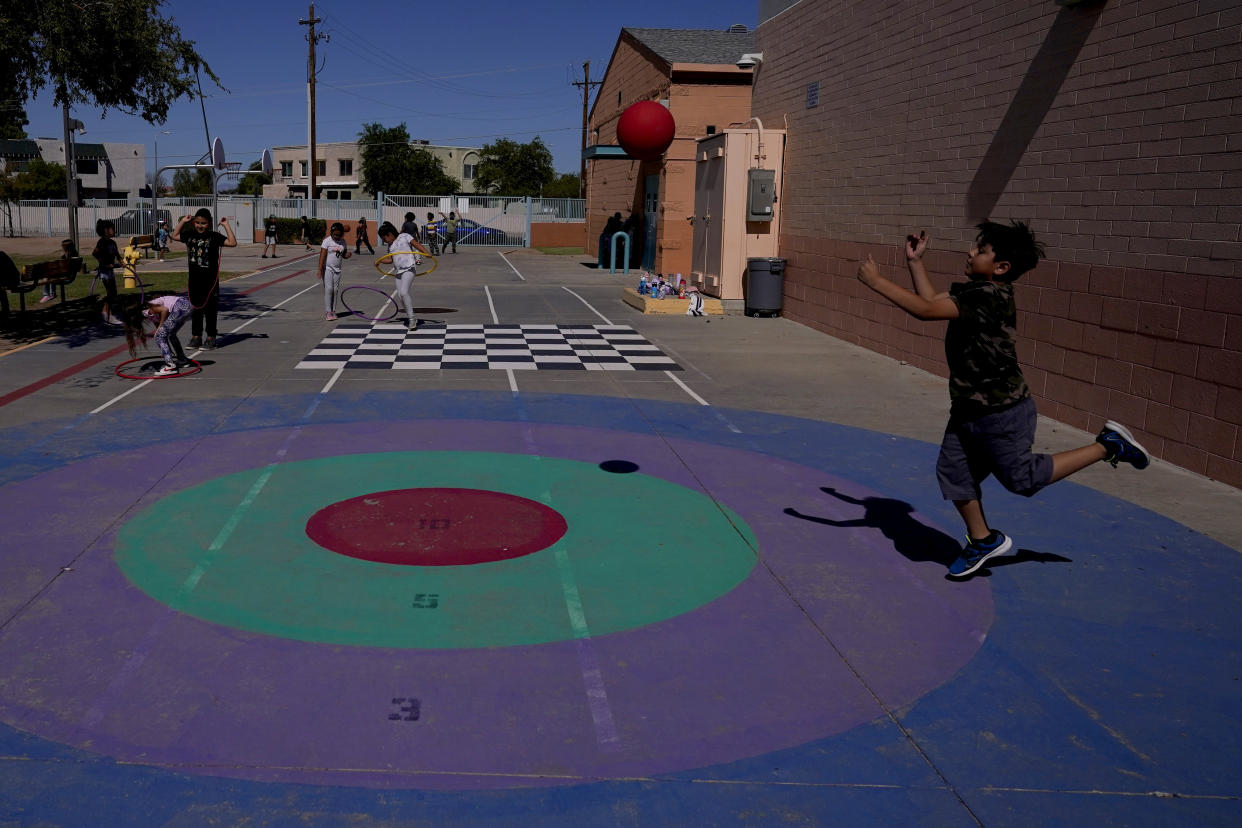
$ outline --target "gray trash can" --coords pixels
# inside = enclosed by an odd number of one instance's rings
[[[780,315],[783,299],[783,276],[786,260],[779,258],[748,258],[747,283],[745,293],[745,314],[749,316],[775,317]]]

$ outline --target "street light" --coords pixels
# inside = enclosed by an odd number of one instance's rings
[[[75,247],[78,243],[77,206],[81,200],[79,183],[75,176],[74,166],[73,133],[86,134],[84,122],[69,117],[68,102],[62,104],[62,110],[65,147],[66,180],[67,188],[67,204],[69,224],[69,234]]]
[[[152,208],[151,212],[152,224],[150,230],[152,234],[156,234],[157,228],[158,217],[154,209],[158,199],[161,182],[161,175],[159,163],[158,148],[158,135],[171,135],[173,131],[165,130],[160,130],[153,140],[154,146],[154,179],[152,183]],[[167,229],[171,232],[171,227]]]
[[[154,139],[154,160],[155,178],[153,184],[153,191],[158,189],[160,185],[160,171],[158,151],[158,135],[171,135],[173,131],[165,130],[161,130]]]

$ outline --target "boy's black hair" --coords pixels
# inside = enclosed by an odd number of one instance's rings
[[[415,216],[413,212],[407,212],[404,216],[405,221],[415,221]]]
[[[994,254],[994,260],[1008,262],[1011,267],[1002,275],[997,277],[998,281],[1012,282],[1037,266],[1039,259],[1044,258],[1045,254],[1042,244],[1036,240],[1028,225],[1022,222],[1015,221],[1008,225],[987,221],[977,224],[978,232],[975,245],[990,245]]]
[[[196,211],[194,215],[195,218],[204,218],[210,223],[212,219],[212,215],[210,210],[204,207]]]
[[[115,228],[113,221],[106,219],[99,219],[96,223],[96,232],[97,236],[104,237],[106,228]]]
[[[398,236],[399,234],[395,226],[391,222],[385,221],[377,228],[377,236],[382,237],[388,235]]]
[[[343,233],[345,232],[345,228],[343,224],[339,222],[334,222],[331,226],[329,231],[330,233],[339,230]]]

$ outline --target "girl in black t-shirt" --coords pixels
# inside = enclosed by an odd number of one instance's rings
[[[216,348],[219,289],[220,251],[221,247],[236,247],[238,243],[226,216],[220,219],[220,224],[225,230],[227,236],[211,230],[212,218],[209,209],[203,208],[198,210],[192,219],[188,216],[183,217],[174,232],[174,236],[187,246],[188,276],[188,296],[193,307],[191,320],[192,328],[191,347]],[[201,338],[206,327],[206,342]]]

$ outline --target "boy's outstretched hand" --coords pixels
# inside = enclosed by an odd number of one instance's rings
[[[871,255],[868,255],[866,262],[861,262],[857,274],[859,280],[866,285],[870,287],[874,287],[875,283],[880,277],[879,267]]]
[[[913,260],[920,259],[925,251],[929,241],[925,230],[920,230],[918,235],[911,234],[907,236],[905,247],[906,256],[908,260]]]

